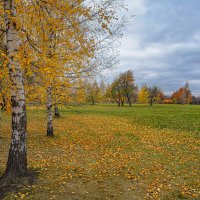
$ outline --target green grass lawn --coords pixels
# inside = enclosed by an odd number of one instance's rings
[[[127,107],[119,108],[114,105],[98,105],[92,106],[88,105],[79,107],[61,108],[61,118],[55,118],[54,122],[55,138],[46,138],[46,110],[40,109],[28,108],[28,158],[31,175],[28,179],[24,179],[22,183],[13,185],[9,187],[0,187],[0,199],[36,199],[57,199],[80,200],[85,199],[89,200],[102,199],[126,200],[143,199],[161,199],[165,200],[182,199],[200,199],[200,140],[199,136],[200,130],[200,106],[180,105],[155,105],[151,107],[144,105],[135,105],[131,108]],[[10,117],[8,113],[3,113],[0,132],[0,176],[5,169],[10,139]]]
[[[176,130],[182,130],[189,131],[195,133],[200,133],[200,106],[192,105],[154,105],[152,108],[148,105],[133,105],[132,108],[126,107],[122,107],[118,108],[115,104],[113,105],[108,105],[88,106],[72,108],[71,110],[64,110],[61,112],[84,114],[92,114],[99,115],[116,116],[126,118],[134,123],[138,122],[137,123],[161,129],[166,128]]]

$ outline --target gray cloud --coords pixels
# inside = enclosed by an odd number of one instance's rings
[[[115,72],[120,72],[131,68],[135,73],[136,79],[138,84],[141,85],[145,83],[152,85],[156,84],[162,88],[166,93],[170,93],[175,90],[184,85],[186,81],[190,81],[191,89],[195,95],[200,95],[200,28],[198,25],[200,20],[200,16],[199,12],[200,8],[200,1],[193,0],[187,1],[189,0],[161,0],[157,1],[153,0],[126,0],[129,9],[135,16],[125,34],[125,39],[123,39],[120,50],[121,54],[120,58],[121,62],[120,66]]]

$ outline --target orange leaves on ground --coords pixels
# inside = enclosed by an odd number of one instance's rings
[[[29,154],[29,168],[35,169],[40,172],[37,182],[32,186],[24,190],[25,196],[20,194],[19,197],[36,199],[39,198],[38,194],[43,195],[49,195],[49,199],[62,199],[62,194],[68,195],[83,195],[86,199],[92,190],[93,193],[94,188],[98,188],[93,194],[98,191],[102,191],[106,196],[110,195],[119,199],[130,199],[130,196],[122,196],[130,194],[134,195],[139,194],[139,199],[161,199],[166,196],[172,199],[181,196],[187,198],[199,197],[199,190],[200,180],[198,179],[199,175],[199,140],[184,132],[180,132],[169,130],[162,130],[151,128],[133,123],[126,119],[119,117],[89,114],[69,114],[62,113],[63,118],[55,119],[55,138],[47,138],[44,136],[45,126],[45,117],[41,114],[44,110],[29,110],[31,121],[28,128],[29,135],[28,140]],[[116,194],[110,194],[117,188]],[[89,193],[87,186],[90,186],[91,190]],[[3,136],[8,138],[8,134]]]

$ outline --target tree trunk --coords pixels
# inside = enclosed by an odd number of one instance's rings
[[[128,101],[130,108],[132,106],[130,98],[128,96]]]
[[[121,100],[121,105],[124,106],[124,102],[125,101]]]
[[[122,106],[121,105],[121,101],[119,99],[118,101],[118,107]]]
[[[8,58],[9,62],[8,66],[10,75],[11,83],[11,94],[12,116],[12,132],[11,143],[9,153],[6,170],[3,178],[9,179],[13,179],[27,175],[27,164],[26,141],[26,135],[27,121],[26,112],[25,97],[24,88],[23,75],[21,67],[17,59],[16,55],[19,50],[20,44],[20,40],[16,26],[16,23],[12,21],[12,17],[15,17],[16,15],[14,0],[5,0],[4,3],[5,18],[6,26],[6,42]]]
[[[0,110],[0,129],[1,131],[1,124],[2,112],[0,108]],[[0,136],[1,136],[1,132],[0,131]]]
[[[153,104],[153,98],[151,98],[150,101],[150,106],[154,105]]]
[[[53,104],[52,106],[52,88],[51,86],[47,88],[47,105],[46,103],[47,109],[47,136],[51,136],[50,137],[54,135],[53,132],[53,121],[52,108]]]
[[[1,123],[2,111],[1,113],[2,109],[2,106],[0,102],[1,109],[0,110],[0,130],[1,128]],[[2,90],[2,84],[1,86],[2,82],[0,78],[0,94]],[[0,136],[1,136],[1,135],[0,134]]]
[[[60,115],[59,110],[57,105],[54,106],[54,111],[55,117],[60,117]]]
[[[118,106],[119,106],[119,102],[118,99],[114,98],[114,99]]]

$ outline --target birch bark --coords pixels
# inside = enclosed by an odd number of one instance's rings
[[[53,133],[53,121],[52,108],[53,104],[52,103],[52,88],[50,85],[47,89],[47,101],[46,105],[47,109],[47,136],[51,136],[55,135]]]
[[[14,0],[5,0],[4,5],[6,29],[6,43],[8,59],[9,60],[8,67],[10,76],[11,84],[11,94],[12,116],[12,132],[11,143],[8,158],[7,165],[4,177],[14,178],[19,177],[26,175],[27,171],[27,163],[26,142],[26,137],[27,121],[26,110],[25,97],[23,77],[23,73],[20,65],[17,59],[17,54],[19,50],[20,44],[20,40],[16,24],[13,20],[16,16],[16,11],[15,4]]]

